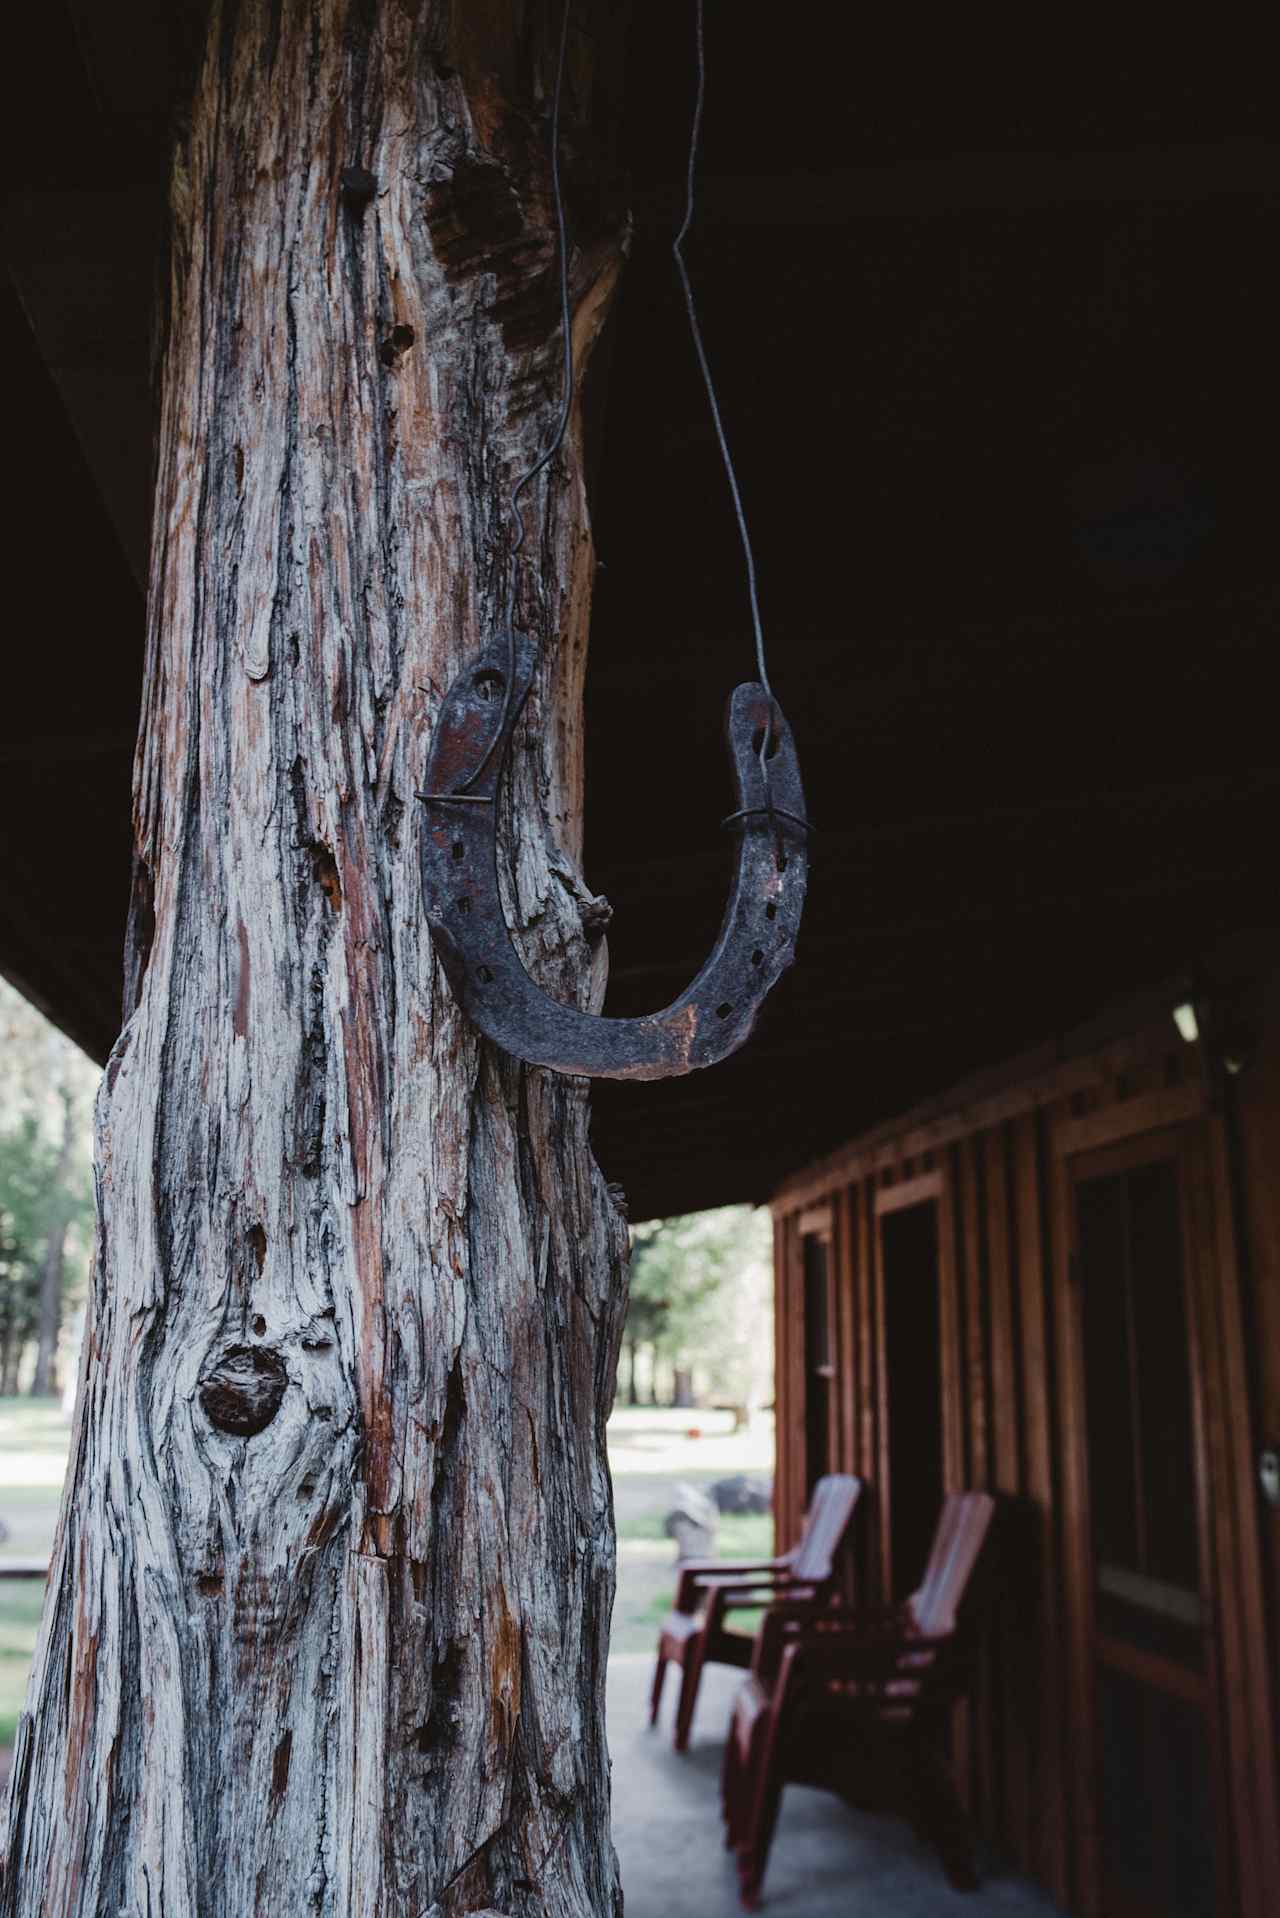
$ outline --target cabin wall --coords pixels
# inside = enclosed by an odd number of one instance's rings
[[[1092,1055],[1005,1080],[956,1108],[858,1142],[796,1177],[776,1196],[779,1454],[777,1509],[780,1547],[795,1540],[806,1500],[805,1235],[830,1232],[830,1464],[869,1481],[856,1557],[859,1588],[874,1599],[905,1595],[893,1565],[895,1484],[911,1475],[911,1429],[894,1432],[893,1395],[910,1397],[910,1296],[894,1297],[910,1237],[891,1221],[930,1206],[936,1225],[937,1311],[921,1291],[920,1320],[938,1351],[922,1355],[925,1377],[937,1377],[935,1418],[945,1491],[979,1487],[1005,1495],[997,1586],[976,1691],[953,1725],[951,1753],[976,1822],[996,1848],[1076,1913],[1107,1910],[1100,1870],[1096,1612],[1083,1415],[1082,1305],[1073,1275],[1073,1181],[1090,1167],[1163,1154],[1178,1170],[1195,1398],[1196,1469],[1206,1616],[1214,1621],[1200,1696],[1218,1756],[1216,1909],[1257,1918],[1280,1907],[1275,1748],[1280,1519],[1257,1494],[1257,1446],[1280,1435],[1280,987],[1253,1019],[1261,1040],[1247,1074],[1226,1076],[1203,1047],[1184,1044],[1167,1018]],[[931,1443],[928,1409],[913,1407],[926,1449]]]

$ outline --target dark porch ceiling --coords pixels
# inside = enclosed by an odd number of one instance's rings
[[[701,223],[689,250],[755,535],[775,686],[797,735],[819,837],[797,967],[767,1006],[756,1040],[729,1064],[681,1082],[595,1089],[597,1152],[641,1215],[763,1195],[795,1165],[983,1064],[1086,1018],[1107,1000],[1174,970],[1239,927],[1276,925],[1275,843],[1280,777],[1272,683],[1280,573],[1274,523],[1279,160],[1262,46],[986,44],[923,45],[861,22],[837,45],[827,8],[744,29],[744,9],[709,2],[710,79]],[[0,710],[0,793],[5,813],[0,964],[98,1057],[114,1039],[129,846],[129,768],[140,670],[150,428],[147,394],[149,307],[171,115],[182,98],[194,9],[141,0],[107,10],[73,0],[21,14],[6,106],[9,279],[0,308],[8,424],[6,697]],[[594,513],[601,562],[588,693],[588,880],[613,900],[611,1011],[640,1012],[674,996],[700,961],[719,921],[727,857],[720,715],[729,686],[753,672],[741,564],[669,261],[691,84],[688,0],[650,0],[630,27],[623,137],[638,225],[603,372]]]

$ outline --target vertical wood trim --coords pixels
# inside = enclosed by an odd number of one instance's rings
[[[1217,1279],[1214,1256],[1214,1204],[1203,1127],[1183,1135],[1177,1156],[1192,1420],[1192,1437],[1201,1602],[1204,1609],[1205,1688],[1215,1843],[1218,1908],[1253,1918],[1257,1908],[1248,1865],[1254,1822],[1250,1772],[1246,1761],[1240,1766],[1241,1728],[1247,1718],[1247,1702],[1241,1695],[1238,1642],[1233,1614],[1230,1489],[1224,1478],[1226,1415],[1217,1323]]]
[[[1036,1584],[1038,1629],[1032,1645],[1040,1682],[1019,1701],[1028,1715],[1034,1758],[1033,1798],[1036,1808],[1031,1864],[1061,1904],[1068,1893],[1061,1673],[1061,1616],[1053,1473],[1052,1388],[1046,1314],[1045,1212],[1038,1115],[1026,1112],[1013,1121],[1013,1173],[1016,1197],[1017,1269],[1025,1425],[1026,1492],[1034,1503],[1039,1549]]]
[[[857,1474],[857,1405],[855,1355],[855,1193],[848,1187],[842,1187],[837,1197],[834,1217],[833,1269],[837,1309],[835,1349],[837,1372],[832,1395],[837,1404],[838,1442],[833,1455],[840,1470]]]
[[[788,1221],[786,1250],[790,1307],[788,1314],[788,1339],[789,1343],[788,1390],[791,1412],[788,1451],[790,1462],[788,1508],[789,1517],[786,1544],[788,1548],[798,1541],[807,1499],[806,1483],[808,1467],[806,1435],[808,1409],[807,1405],[805,1299],[803,1253],[798,1218]]]
[[[1083,1918],[1099,1915],[1098,1765],[1094,1658],[1093,1571],[1084,1415],[1084,1372],[1079,1290],[1074,1274],[1075,1233],[1073,1188],[1068,1161],[1056,1155],[1051,1172],[1053,1261],[1051,1283],[1061,1386],[1059,1409],[1062,1464],[1060,1514],[1066,1661],[1066,1742],[1071,1764],[1067,1775],[1075,1907]]]
[[[1280,1822],[1277,1818],[1276,1727],[1266,1649],[1266,1623],[1255,1485],[1249,1383],[1244,1348],[1232,1181],[1225,1126],[1221,1112],[1208,1120],[1205,1149],[1208,1166],[1207,1192],[1212,1202],[1211,1236],[1206,1236],[1214,1335],[1218,1358],[1221,1419],[1221,1480],[1211,1479],[1212,1505],[1221,1513],[1222,1545],[1230,1553],[1219,1565],[1223,1638],[1229,1629],[1238,1671],[1225,1673],[1229,1688],[1236,1679],[1244,1722],[1232,1725],[1232,1778],[1232,1799],[1240,1814],[1241,1907],[1245,1918],[1280,1910]]]
[[[854,1188],[857,1214],[856,1301],[856,1352],[859,1424],[856,1439],[856,1468],[867,1480],[872,1499],[859,1531],[862,1544],[862,1589],[868,1597],[882,1592],[879,1580],[878,1524],[882,1484],[878,1471],[877,1448],[876,1357],[877,1321],[875,1313],[874,1240],[876,1230],[869,1188],[864,1181]]]
[[[1014,1331],[1014,1308],[1011,1279],[1008,1171],[1004,1128],[998,1128],[983,1135],[983,1165],[987,1215],[987,1281],[990,1311],[991,1375],[991,1427],[993,1435],[993,1482],[998,1490],[1012,1495],[1021,1492],[1018,1403],[1018,1371]]]
[[[892,1493],[888,1406],[888,1359],[886,1334],[884,1247],[881,1220],[875,1209],[875,1187],[870,1181],[865,1188],[868,1211],[871,1215],[871,1237],[873,1253],[872,1309],[875,1325],[875,1427],[878,1540],[877,1563],[879,1594],[883,1602],[891,1602],[895,1595],[896,1570],[893,1563],[891,1532]]]
[[[943,1424],[944,1492],[961,1491],[967,1487],[967,1431],[965,1378],[965,1332],[960,1271],[959,1227],[961,1171],[960,1147],[953,1147],[945,1157],[943,1189],[938,1200],[938,1262],[940,1359]],[[971,1711],[964,1700],[954,1710],[951,1721],[951,1755],[955,1784],[967,1809],[973,1806]]]
[[[1035,1622],[1028,1602],[1031,1586],[1025,1575],[1017,1582],[1018,1567],[1011,1567],[1012,1576],[1002,1599],[992,1655],[993,1739],[992,1777],[999,1779],[1002,1827],[1014,1856],[1026,1868],[1030,1861],[1032,1823],[1031,1778],[1032,1743],[1027,1720],[1029,1703],[1038,1686],[1031,1652]],[[1015,1497],[1022,1492],[1018,1407],[1019,1385],[1011,1264],[1008,1141],[1004,1126],[987,1131],[982,1142],[986,1227],[994,1484],[1000,1492]],[[1027,1527],[1019,1527],[1018,1546],[1023,1550]]]
[[[787,1329],[788,1279],[786,1256],[787,1220],[775,1213],[773,1221],[774,1299],[774,1372],[775,1458],[773,1492],[774,1552],[781,1553],[787,1535],[789,1455],[792,1444],[791,1408],[788,1403],[789,1385],[789,1345]]]
[[[966,1489],[962,1328],[956,1252],[956,1182],[954,1154],[948,1154],[943,1190],[938,1201],[939,1317],[941,1376],[943,1412],[944,1491],[949,1492]]]
[[[984,1317],[984,1279],[981,1254],[979,1140],[969,1136],[958,1145],[959,1199],[961,1207],[965,1354],[970,1467],[969,1482],[974,1489],[985,1489],[990,1481],[989,1407],[987,1386]]]

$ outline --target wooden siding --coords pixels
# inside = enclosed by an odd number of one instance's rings
[[[1021,1084],[1004,1073],[985,1091],[881,1129],[793,1178],[773,1201],[779,1236],[779,1542],[797,1535],[805,1490],[803,1387],[793,1355],[804,1347],[798,1225],[802,1213],[827,1204],[833,1220],[833,1467],[863,1474],[874,1490],[859,1549],[858,1581],[868,1596],[888,1598],[890,1482],[882,1220],[902,1206],[937,1201],[942,1469],[947,1490],[982,1487],[1006,1496],[1008,1540],[994,1622],[971,1709],[957,1720],[952,1745],[964,1792],[987,1838],[1073,1912],[1100,1914],[1092,1548],[1084,1432],[1080,1299],[1072,1266],[1073,1168],[1156,1152],[1176,1158],[1180,1176],[1198,1452],[1205,1490],[1201,1528],[1213,1646],[1199,1696],[1212,1692],[1206,1722],[1221,1754],[1218,1831],[1221,1911],[1257,1918],[1280,1908],[1275,1741],[1280,1519],[1257,1495],[1256,1451],[1280,1438],[1280,985],[1256,1014],[1254,1068],[1239,1079],[1209,1072],[1200,1047],[1184,1046],[1168,1020],[1113,1040],[1093,1056],[1038,1069]]]

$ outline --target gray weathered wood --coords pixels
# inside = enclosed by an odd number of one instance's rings
[[[229,0],[216,15],[173,185],[173,250],[158,452],[146,684],[136,780],[136,1002],[107,1069],[97,1115],[98,1248],[72,1459],[39,1650],[15,1756],[0,1913],[439,1915],[476,1911],[595,1918],[618,1908],[601,1703],[614,1555],[604,1436],[624,1300],[625,1228],[590,1154],[585,1087],[505,1060],[467,1028],[432,958],[418,889],[416,789],[440,692],[494,627],[504,596],[505,494],[554,418],[558,357],[546,147],[546,82],[558,12],[417,0]],[[539,981],[581,1005],[598,1004],[604,962],[582,877],[580,698],[592,564],[575,424],[567,451],[531,492],[522,616],[544,645],[503,808],[509,914]],[[617,269],[616,240],[575,255],[575,331],[582,366]],[[565,143],[587,116],[590,47],[575,35]],[[374,198],[342,197],[342,170],[359,165],[376,177]]]

